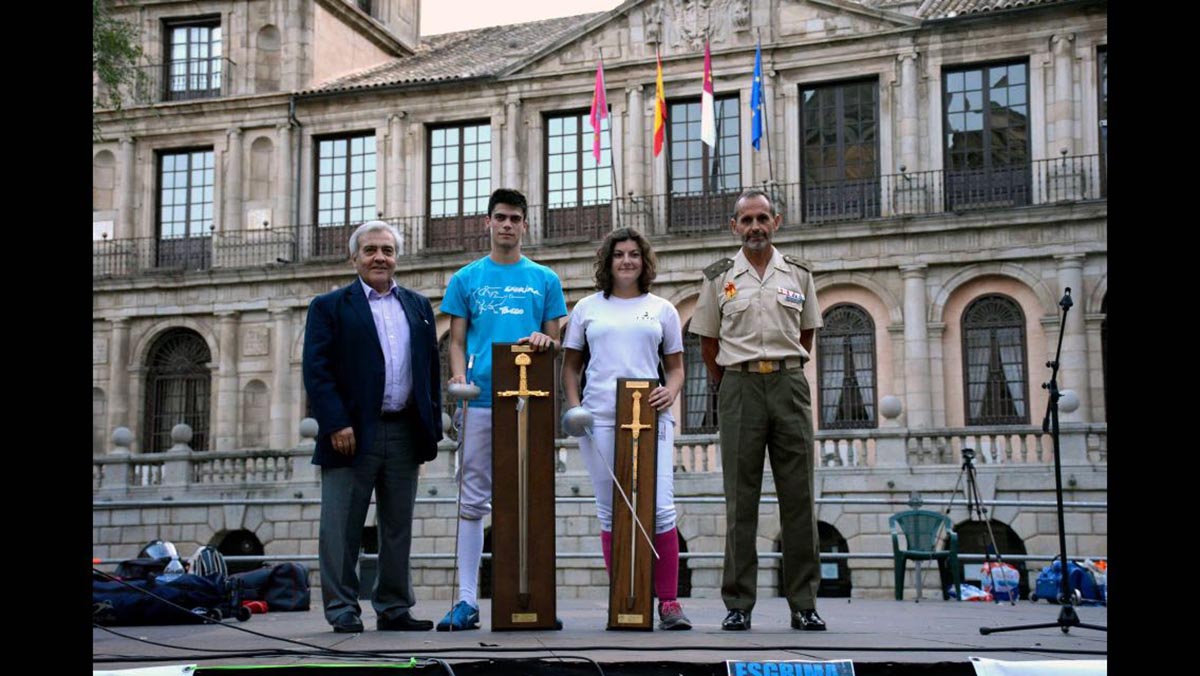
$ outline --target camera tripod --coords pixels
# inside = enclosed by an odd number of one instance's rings
[[[964,482],[963,493],[965,497],[969,520],[978,519],[985,525],[987,540],[984,553],[985,559],[985,566],[990,571],[994,569],[989,566],[993,552],[998,563],[1003,565],[1003,559],[998,546],[987,514],[987,510],[983,505],[977,482],[977,477],[973,460],[975,456],[975,449],[963,448],[961,452],[963,459],[961,470],[946,508],[945,513],[948,517],[954,504],[954,500]],[[1012,605],[1016,604],[1016,594],[1009,599]],[[994,596],[994,602],[999,603],[999,598]],[[993,589],[997,588],[993,581]]]

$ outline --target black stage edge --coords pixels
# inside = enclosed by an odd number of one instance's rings
[[[601,674],[594,664],[565,656],[560,660],[549,658],[543,659],[483,660],[471,662],[450,663],[453,673],[459,676],[584,676]],[[725,663],[662,662],[632,662],[600,663],[604,676],[727,676]],[[964,658],[961,662],[914,663],[900,662],[855,662],[855,676],[974,676],[975,672],[971,663]],[[296,667],[289,666],[273,667],[268,672],[273,676],[394,676],[400,673],[423,676],[446,675],[450,673],[440,663],[399,670],[394,666]],[[262,676],[263,667],[232,668],[200,667],[194,673],[198,676],[235,676],[239,674]]]

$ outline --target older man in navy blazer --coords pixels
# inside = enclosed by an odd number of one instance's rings
[[[409,611],[415,603],[410,571],[411,528],[420,463],[436,458],[438,441],[442,438],[440,370],[434,314],[429,299],[394,283],[399,237],[396,228],[382,221],[370,221],[355,229],[348,246],[359,277],[348,286],[314,298],[308,310],[302,371],[312,414],[320,425],[313,463],[320,466],[322,487],[319,550],[324,615],[336,633],[362,632],[356,567],[372,491],[376,494],[379,542],[379,562],[372,598],[379,631],[422,631],[432,629],[431,621],[415,619]]]

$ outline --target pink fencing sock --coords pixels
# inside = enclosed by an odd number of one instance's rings
[[[655,535],[655,548],[659,556],[654,565],[654,579],[655,591],[660,602],[674,601],[677,597],[678,579],[679,547],[677,529],[673,527],[669,530]]]
[[[611,531],[601,530],[600,536],[603,556],[606,569],[611,579],[611,574],[612,566],[611,562],[612,558],[612,535]]]

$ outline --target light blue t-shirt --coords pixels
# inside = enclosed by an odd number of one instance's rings
[[[492,343],[513,343],[541,329],[543,322],[565,316],[567,312],[560,280],[553,271],[522,256],[516,264],[498,264],[486,256],[463,267],[452,276],[440,310],[450,315],[467,319],[466,354],[467,362],[474,355],[474,364],[467,377],[480,387],[480,396],[472,402],[473,406],[490,407],[492,402]]]

